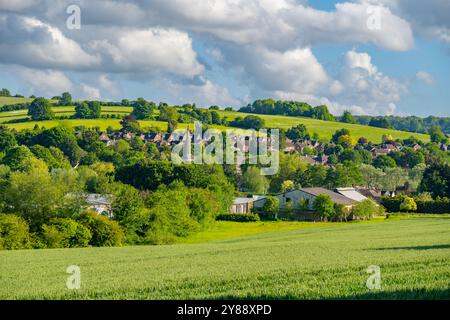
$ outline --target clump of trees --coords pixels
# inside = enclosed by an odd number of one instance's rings
[[[51,108],[51,104],[50,101],[44,98],[40,97],[33,100],[29,107],[28,111],[28,115],[30,116],[32,120],[37,121],[46,120],[50,120],[54,118],[54,114]]]
[[[74,118],[83,119],[95,119],[100,118],[101,114],[101,103],[98,101],[83,101],[85,102],[78,103],[76,104],[75,109],[75,113]]]
[[[323,105],[321,106],[313,107],[307,103],[294,101],[275,101],[272,99],[266,99],[264,100],[257,100],[253,102],[253,103],[239,109],[239,112],[261,114],[277,115],[296,116],[311,117],[311,118],[329,121],[336,121],[335,117],[330,113],[327,107]]]

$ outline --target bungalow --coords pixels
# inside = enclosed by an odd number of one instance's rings
[[[231,213],[240,214],[244,214],[251,213],[255,202],[265,198],[264,196],[252,196],[254,197],[249,197],[245,198],[241,197],[235,198],[231,207],[230,210]]]
[[[288,192],[283,193],[276,195],[279,201],[279,207],[281,210],[286,208],[288,203],[292,203],[292,207],[296,209],[300,209],[300,203],[302,199],[309,210],[313,211],[314,200],[320,195],[329,195],[333,202],[337,204],[342,205],[349,211],[358,201],[352,199],[340,194],[324,188],[318,187],[316,188],[305,188]],[[260,199],[253,202],[254,208],[261,209],[264,205],[266,199]]]
[[[369,199],[354,188],[352,187],[350,188],[337,188],[335,191],[340,194],[346,197],[355,201],[359,202]]]

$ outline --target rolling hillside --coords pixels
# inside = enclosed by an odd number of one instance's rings
[[[372,127],[354,124],[349,124],[337,122],[330,122],[308,118],[268,115],[257,115],[265,120],[267,127],[287,129],[298,124],[304,124],[311,133],[316,133],[322,138],[330,139],[333,133],[342,128],[346,128],[350,130],[351,134],[357,138],[364,137],[375,143],[381,142],[382,134],[389,134],[396,138],[404,139],[413,136],[425,142],[429,141],[428,135]],[[37,122],[27,121],[28,122],[8,123],[12,121],[27,119],[27,110],[17,110],[19,111],[0,112],[0,123],[6,123],[10,127],[18,130],[29,129],[33,128],[36,123],[47,128],[55,126],[61,123],[61,120],[57,120]],[[89,127],[97,126],[104,130],[110,126],[116,129],[120,127],[120,119],[104,119],[88,120],[76,119],[74,120],[63,120],[64,124],[75,126],[83,125]],[[132,107],[112,106],[102,107],[102,115],[113,114],[121,117],[128,114],[132,111]],[[57,116],[70,116],[74,114],[74,107],[67,107],[55,106],[53,109]],[[221,116],[232,120],[238,117],[244,117],[249,114],[227,111],[218,111]],[[156,126],[163,130],[167,128],[166,122],[152,121],[141,121],[141,126]],[[179,128],[186,128],[188,124],[180,124]],[[213,127],[223,130],[227,127],[218,126]],[[18,99],[16,98],[6,98],[9,99]]]

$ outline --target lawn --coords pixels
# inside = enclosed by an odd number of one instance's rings
[[[392,299],[403,298],[450,299],[450,216],[435,217],[409,217],[364,223],[333,224],[284,222],[247,224],[221,223],[204,234],[185,240],[202,243],[135,247],[5,251],[0,252],[0,298],[11,299],[164,299],[264,298],[301,299]],[[81,270],[81,290],[68,290],[66,286],[66,268],[70,265],[78,265]],[[373,291],[366,288],[367,268],[373,264],[381,268],[381,289]]]

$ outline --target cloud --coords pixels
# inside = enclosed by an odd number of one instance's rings
[[[429,85],[431,85],[435,83],[433,76],[429,73],[424,71],[420,71],[416,73],[416,78],[421,81]]]
[[[166,97],[166,101],[175,104],[183,104],[187,102],[194,102],[201,107],[207,107],[214,105],[237,107],[242,105],[242,102],[232,97],[227,88],[218,85],[207,79],[201,78],[199,84],[182,84],[166,79],[153,81],[152,85],[157,87],[162,94]]]
[[[111,95],[116,96],[118,96],[120,93],[119,85],[117,82],[110,79],[107,74],[101,74],[98,79],[98,82],[101,88],[108,91]]]
[[[109,39],[97,40],[90,41],[88,45],[91,50],[98,52],[102,55],[102,69],[114,72],[122,72],[145,73],[167,72],[187,77],[192,77],[203,73],[205,67],[197,61],[197,55],[192,46],[192,41],[186,33],[171,29],[153,28],[142,30],[120,30]]]
[[[450,4],[448,0],[429,0],[425,1],[421,0],[359,0],[362,2],[377,4],[381,4],[390,8],[397,15],[402,17],[410,22],[415,33],[426,38],[434,38],[450,44]]]
[[[403,51],[411,49],[414,43],[412,31],[408,22],[393,14],[389,8],[382,6],[371,8],[365,3],[336,3],[336,10],[331,12],[320,11],[307,6],[298,5],[282,14],[289,21],[289,25],[293,26],[297,32],[297,38],[301,41],[306,44],[312,45],[331,42],[338,43],[373,43],[381,48],[396,51]],[[372,27],[370,23],[373,20],[375,23]]]
[[[44,95],[48,97],[52,97],[61,94],[62,92],[69,91],[73,90],[73,85],[70,79],[65,76],[63,72],[52,70],[40,70],[25,68],[11,68],[10,70],[14,72],[22,82],[26,85],[26,89],[29,94]]]
[[[364,111],[363,113],[374,115],[383,114],[392,114],[396,108],[395,104],[400,101],[402,95],[406,94],[408,90],[408,84],[401,81],[390,77],[383,74],[372,62],[371,56],[367,53],[350,50],[343,57],[341,68],[337,77],[339,82],[342,86],[342,92],[333,98],[342,109],[347,106],[351,109]]]
[[[315,47],[325,44],[354,45],[371,44],[384,50],[397,51],[410,50],[414,45],[414,33],[450,42],[449,6],[446,0],[357,0],[338,3],[329,11],[316,9],[305,0],[154,0],[150,1],[132,0],[115,1],[81,0],[82,30],[69,31],[65,26],[65,9],[73,0],[11,1],[0,3],[0,39],[0,63],[25,66],[58,78],[73,81],[71,89],[79,96],[99,97],[106,94],[117,96],[125,89],[122,80],[149,83],[175,102],[195,101],[201,105],[220,104],[237,106],[243,101],[235,98],[230,90],[242,85],[250,94],[250,99],[272,96],[276,98],[305,100],[313,104],[327,104],[335,114],[349,108],[356,113],[384,114],[394,112],[396,105],[407,91],[407,83],[386,75],[375,66],[369,54],[352,50],[345,53],[339,66],[322,65],[314,54]],[[376,12],[380,18],[380,29],[368,27],[368,22]],[[34,83],[33,90],[55,91],[49,88]],[[377,5],[376,11],[367,12],[370,5]],[[426,82],[424,75],[417,74],[417,78]],[[208,79],[221,79],[220,85]]]
[[[101,94],[99,89],[91,86],[84,83],[81,83],[79,87],[77,89],[75,95],[79,98],[77,99],[86,100],[101,100]]]
[[[48,68],[72,68],[83,69],[98,66],[100,62],[99,56],[89,54],[83,50],[78,43],[68,38],[58,29],[53,27],[46,23],[34,18],[20,16],[12,14],[8,15],[0,14],[0,37],[2,40],[0,43],[0,62],[5,63],[18,64],[29,67]]]

